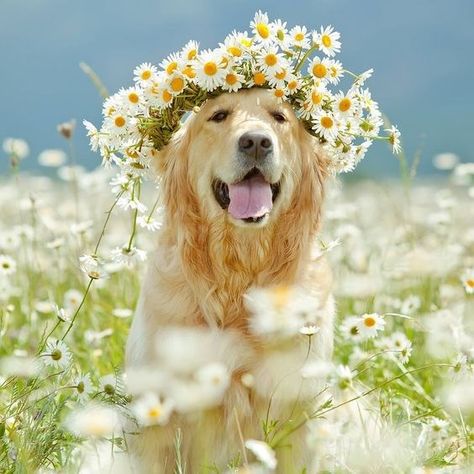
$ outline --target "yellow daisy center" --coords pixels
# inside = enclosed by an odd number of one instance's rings
[[[139,102],[139,97],[137,93],[133,92],[132,92],[128,95],[128,99],[131,103],[135,104]]]
[[[183,74],[187,76],[189,78],[194,78],[196,74],[192,67],[191,66],[187,66],[183,71]]]
[[[254,75],[253,80],[254,78],[254,83],[257,85],[263,85],[265,82],[265,75],[261,72],[256,72]]]
[[[369,316],[364,319],[364,325],[370,328],[371,327],[375,326],[376,322],[375,318],[371,317],[373,316]]]
[[[313,91],[311,95],[311,100],[314,105],[318,105],[322,100],[322,94],[318,92],[314,91]]]
[[[159,408],[157,407],[152,407],[148,410],[148,414],[149,418],[154,419],[158,418],[160,416],[161,412]]]
[[[174,92],[179,92],[183,90],[184,86],[184,82],[183,78],[179,77],[175,77],[171,82],[170,84],[171,88]]]
[[[178,66],[177,62],[173,61],[174,62],[171,62],[167,65],[166,70],[167,74],[170,75],[176,70]]]
[[[466,280],[466,285],[471,288],[474,288],[474,279],[470,279]]]
[[[323,116],[320,121],[320,122],[323,127],[327,129],[332,128],[334,123],[331,117],[327,116]]]
[[[288,82],[288,89],[293,90],[295,90],[296,89],[298,84],[296,80],[295,80]]]
[[[284,91],[281,89],[275,89],[274,94],[277,98],[282,98],[284,95]]]
[[[263,23],[259,23],[256,25],[256,29],[259,35],[264,39],[268,38],[270,33],[269,30],[268,25],[267,25]]]
[[[191,60],[195,58],[197,54],[197,50],[196,49],[192,49],[188,52],[187,57],[188,58],[186,59]]]
[[[332,41],[329,35],[322,35],[321,40],[324,46],[326,47],[330,47],[332,45]]]
[[[240,57],[242,53],[242,50],[239,48],[235,46],[231,46],[227,49],[230,54],[235,57]]]
[[[216,63],[212,61],[209,61],[205,63],[203,69],[205,74],[209,76],[212,76],[216,74],[217,72],[217,67]]]
[[[142,80],[148,80],[151,76],[152,74],[150,70],[144,70],[141,74],[141,76],[140,76]]]
[[[267,54],[264,59],[266,65],[269,66],[273,66],[278,63],[278,59],[276,55],[272,53],[268,54]]]
[[[122,127],[124,126],[126,122],[124,117],[120,116],[117,116],[114,121],[115,125],[118,127]]]
[[[286,70],[283,69],[282,71],[275,73],[275,77],[279,80],[283,80],[285,78],[286,74]]]
[[[318,77],[319,78],[324,78],[327,74],[327,69],[325,65],[321,63],[319,63],[314,65],[312,71],[314,76]]]
[[[244,46],[248,48],[252,45],[252,40],[248,38],[242,38],[240,41],[240,43]]]
[[[294,38],[295,38],[296,41],[303,41],[304,39],[304,34],[300,32],[298,33],[296,33]]]
[[[170,102],[172,99],[172,95],[168,90],[164,90],[162,94],[162,97],[165,102]]]
[[[274,304],[277,309],[281,309],[288,303],[290,295],[290,288],[287,286],[283,286],[283,285],[277,287],[273,289],[272,294],[272,299]]]
[[[236,75],[231,73],[229,74],[227,74],[226,79],[225,78],[227,84],[232,85],[236,84],[238,80]]]
[[[349,98],[345,97],[339,102],[339,109],[341,112],[345,112],[349,110],[351,106],[351,101]]]

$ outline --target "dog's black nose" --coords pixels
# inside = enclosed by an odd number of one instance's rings
[[[272,141],[269,135],[263,132],[247,132],[240,137],[238,142],[239,150],[240,151],[251,157],[258,159],[262,158],[272,151],[273,147]]]

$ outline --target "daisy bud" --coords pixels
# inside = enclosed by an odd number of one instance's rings
[[[61,123],[57,126],[57,129],[58,133],[68,140],[72,138],[76,124],[76,123],[75,119],[71,119],[70,121]]]

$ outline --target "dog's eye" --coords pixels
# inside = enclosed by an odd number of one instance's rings
[[[280,112],[273,112],[272,115],[275,120],[280,123],[283,123],[287,121],[287,120],[284,114]]]
[[[224,121],[227,117],[229,114],[229,112],[225,110],[218,110],[220,111],[216,111],[210,118],[209,121],[220,122]]]

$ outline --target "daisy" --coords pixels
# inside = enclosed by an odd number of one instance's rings
[[[374,71],[372,68],[368,70],[359,75],[354,82],[354,86],[358,88],[362,87],[367,79],[369,79],[372,75]]]
[[[318,333],[320,329],[320,328],[314,325],[308,325],[301,327],[299,330],[300,334],[308,336],[312,336]]]
[[[199,43],[195,41],[191,40],[185,45],[181,51],[181,56],[184,62],[190,62],[196,59],[199,49]]]
[[[160,63],[160,66],[168,76],[171,76],[175,71],[179,71],[184,66],[182,58],[178,53],[173,53]]]
[[[74,289],[69,289],[64,295],[63,301],[64,307],[68,309],[73,311],[77,309],[81,302],[83,298],[83,294],[81,291]]]
[[[286,83],[291,80],[295,77],[291,72],[291,66],[289,62],[285,58],[281,57],[281,68],[273,71],[274,72],[268,75],[268,81],[271,87],[285,87]]]
[[[344,70],[342,65],[339,61],[331,59],[328,59],[326,64],[329,71],[328,80],[330,83],[335,85],[339,83],[344,74]]]
[[[251,79],[248,82],[248,87],[250,88],[254,86],[263,86],[266,82],[267,80],[265,74],[261,71],[257,69],[253,71]]]
[[[52,341],[47,343],[45,350],[40,356],[45,364],[59,369],[65,369],[70,365],[72,357],[70,352],[68,348],[64,342],[59,340],[52,342]]]
[[[213,91],[224,83],[228,70],[221,65],[220,51],[216,50],[204,50],[198,57],[198,62],[196,66],[196,81],[199,86],[208,91]]]
[[[470,268],[465,270],[461,277],[461,280],[465,290],[467,294],[473,294],[474,292],[474,268]]]
[[[16,272],[17,265],[14,259],[6,255],[2,254],[0,254],[0,275],[4,275],[7,276],[12,274]]]
[[[93,390],[93,386],[89,374],[85,374],[78,377],[78,378],[74,383],[74,387],[76,392],[76,396],[79,401],[84,402],[89,396]]]
[[[277,99],[278,103],[281,103],[288,96],[289,92],[287,88],[285,87],[277,87],[273,89],[273,94],[276,99]]]
[[[6,153],[10,155],[14,155],[18,159],[23,159],[28,156],[30,151],[28,143],[25,140],[16,138],[6,138],[3,142],[3,149]]]
[[[340,41],[338,41],[340,37],[340,33],[335,31],[333,27],[330,25],[325,28],[321,27],[320,33],[315,32],[313,36],[313,40],[318,46],[321,51],[328,56],[334,56],[335,54],[340,52],[341,45]]]
[[[146,229],[151,232],[154,232],[158,230],[162,227],[162,222],[159,221],[150,216],[141,215],[137,218],[137,222],[139,226]]]
[[[305,26],[296,26],[291,29],[289,33],[291,44],[293,47],[302,48],[309,48],[310,44],[309,39],[307,34],[307,30]]]
[[[265,442],[253,439],[249,439],[245,441],[245,447],[255,455],[258,460],[268,468],[272,470],[276,469],[277,463],[277,459],[275,453],[269,445]]]
[[[321,59],[316,56],[312,60],[309,64],[308,68],[308,72],[317,80],[324,81],[329,81],[331,64],[329,60],[325,58]]]
[[[225,38],[224,43],[220,43],[219,46],[229,55],[236,61],[238,61],[243,58],[246,47],[242,43],[240,38],[243,33],[233,31],[232,33]]]
[[[401,145],[400,138],[401,134],[397,127],[395,125],[391,125],[390,129],[385,129],[385,131],[389,133],[388,140],[392,147],[393,153],[398,154],[400,153],[401,149]]]
[[[89,255],[83,255],[79,258],[81,270],[89,276],[89,278],[96,280],[97,279],[103,279],[108,277],[108,274],[105,269],[101,260],[97,256]]]
[[[347,316],[343,321],[340,329],[342,334],[345,339],[350,340],[354,342],[359,342],[362,338],[358,328],[359,322],[359,318],[356,316]]]
[[[67,155],[63,150],[55,149],[49,149],[41,152],[38,157],[38,161],[40,165],[47,167],[56,167],[61,166],[65,163],[67,159]]]
[[[124,391],[124,386],[123,381],[121,377],[114,374],[109,374],[102,377],[99,382],[99,390],[107,395],[112,396],[118,394],[122,394]]]
[[[383,331],[385,325],[385,321],[383,317],[376,313],[369,313],[363,315],[359,317],[358,326],[359,332],[364,339],[371,338],[377,336],[378,331]]]
[[[166,84],[166,89],[170,91],[172,95],[178,95],[185,89],[186,85],[186,78],[182,73],[178,72],[173,74],[168,78],[168,80]]]
[[[334,97],[334,109],[337,114],[342,117],[350,116],[356,113],[358,106],[357,98],[353,92],[349,91],[346,95],[342,92],[337,93]]]
[[[125,246],[123,247],[117,247],[112,251],[111,255],[111,259],[115,262],[119,263],[126,266],[130,268],[134,266],[137,263],[145,261],[147,257],[146,251],[139,249],[134,246],[129,247]]]
[[[310,119],[317,111],[321,110],[323,103],[327,98],[327,91],[323,85],[316,86],[315,84],[308,92],[304,100],[301,105],[300,114],[306,119]]]
[[[161,401],[159,397],[153,392],[147,392],[134,402],[131,406],[132,411],[136,417],[138,422],[142,426],[149,426],[158,425],[162,426],[167,424],[174,407],[174,403],[170,400]]]
[[[152,81],[156,79],[157,72],[157,68],[149,63],[143,63],[136,67],[133,72],[134,76],[134,81],[139,83],[143,86],[149,85]]]
[[[207,385],[220,392],[224,392],[228,387],[230,383],[230,375],[228,369],[221,363],[210,363],[198,369],[195,374],[195,378],[202,384]]]
[[[225,79],[222,85],[223,89],[230,92],[235,92],[239,90],[243,85],[245,81],[245,77],[243,75],[231,70],[226,74]]]
[[[282,22],[279,18],[271,24],[271,28],[274,33],[274,39],[279,45],[282,50],[285,50],[289,48],[291,39],[288,33],[286,26],[286,22]]]
[[[335,384],[342,390],[349,388],[352,384],[353,374],[352,370],[347,366],[343,365],[338,365],[335,370],[333,374],[333,383]]]
[[[90,404],[85,407],[70,413],[66,418],[65,425],[68,430],[78,436],[93,437],[103,437],[112,435],[121,431],[121,426],[120,419],[116,410],[108,406],[96,404]]]
[[[313,122],[313,128],[317,134],[318,133],[320,137],[331,143],[333,143],[335,140],[339,131],[339,125],[335,116],[331,113],[327,112],[321,109],[316,115]]]
[[[125,108],[131,113],[137,113],[143,105],[144,99],[141,90],[137,87],[132,87],[124,89],[122,88],[118,93],[120,96]]]
[[[270,43],[273,39],[273,25],[269,22],[268,15],[259,10],[255,15],[253,20],[250,24],[252,31],[255,36],[255,40],[260,43]]]
[[[277,47],[270,47],[261,50],[257,58],[257,64],[260,70],[261,70],[265,73],[267,77],[271,77],[282,69],[283,65],[286,65],[283,60],[283,58],[278,52]]]

